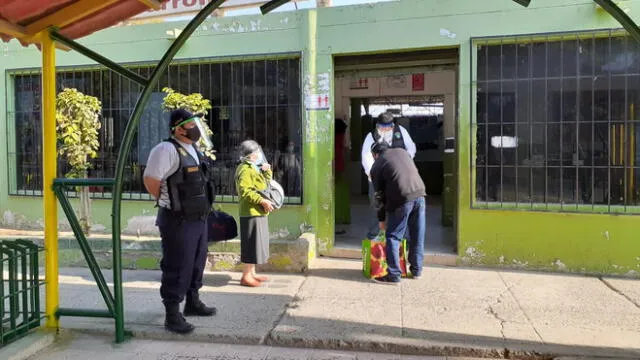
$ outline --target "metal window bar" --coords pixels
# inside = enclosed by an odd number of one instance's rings
[[[607,91],[608,93],[608,104],[607,119],[608,139],[609,141],[607,145],[608,151],[608,157],[607,175],[608,179],[607,184],[607,198],[608,212],[611,212],[611,162],[612,158],[611,149],[611,145],[613,137],[611,133],[611,114],[612,110],[611,103],[612,100],[611,91],[612,82],[611,73],[608,73],[607,79],[608,83]],[[609,36],[607,40],[608,42],[608,50],[607,59],[609,62],[612,58],[611,54],[612,52],[611,36]]]
[[[504,137],[504,107],[503,100],[504,102],[503,83],[503,67],[501,62],[500,69],[500,82],[499,80],[500,87],[499,96],[500,102],[500,140],[502,144]],[[504,147],[500,145],[500,156],[499,160],[500,174],[500,187],[499,191],[500,197],[500,207],[503,208],[504,206]],[[501,39],[500,50],[500,58],[502,59],[504,55],[503,52],[503,42]]]
[[[520,121],[518,118],[519,113],[518,104],[518,60],[518,47],[519,46],[515,45],[515,57],[514,61],[515,65],[514,73],[515,71],[514,80],[515,85],[514,94],[514,125],[514,135],[517,140],[518,138],[518,130]],[[519,166],[518,146],[516,146],[515,153],[515,171],[515,179],[514,177],[515,185],[515,193],[514,200],[517,206],[520,204],[519,187],[518,164]]]
[[[581,100],[580,92],[581,94],[580,81],[580,59],[578,39],[573,40],[574,41],[575,47],[575,64],[576,70],[575,74],[576,80],[576,95],[575,100],[576,104],[575,125],[575,145],[573,150],[575,159],[575,164],[574,166],[575,170],[574,193],[575,210],[579,210],[579,205],[581,201],[581,189],[579,180],[580,174],[580,163],[581,159],[580,152],[580,127],[579,129],[580,121],[581,105],[580,98]]]
[[[627,147],[629,138],[627,134],[628,130],[628,121],[629,117],[628,108],[629,101],[628,100],[628,72],[626,72],[624,76],[624,122],[623,131],[621,131],[622,138],[623,150],[621,154],[623,178],[623,189],[622,193],[623,199],[623,206],[625,211],[627,210],[628,202],[628,189],[627,185],[628,181],[628,175],[627,166],[629,162],[627,154],[628,154]],[[625,37],[623,42],[624,48],[624,54],[628,53],[628,38]]]
[[[559,129],[560,133],[559,135],[560,147],[559,149],[560,153],[560,161],[559,165],[560,169],[560,173],[559,182],[560,180],[559,197],[560,209],[564,211],[564,171],[563,167],[564,163],[564,116],[563,107],[564,109],[564,65],[563,67],[564,59],[564,45],[563,41],[559,41],[560,43],[560,91],[559,93],[560,103],[558,111],[555,116],[558,116]]]
[[[595,103],[596,85],[594,80],[592,84],[591,99],[591,128],[592,132],[591,139],[592,143],[591,160],[591,200],[592,210],[595,209],[595,201],[596,197],[595,188],[596,181],[595,172],[596,165],[595,158],[595,147],[593,143],[596,141],[595,130],[595,125],[596,115],[595,110],[596,108]],[[591,40],[591,79],[595,79],[595,69],[596,55],[595,57],[596,41],[595,34],[593,34]]]
[[[2,321],[0,325],[0,347],[28,334],[31,330],[39,327],[44,316],[40,311],[40,287],[45,283],[40,280],[39,269],[39,255],[44,249],[30,241],[18,239],[19,240],[0,240],[0,279],[2,283],[0,287],[0,311]]]
[[[637,169],[635,97],[640,90],[638,70],[630,65],[609,71],[603,67],[626,53],[640,53],[640,49],[630,46],[629,39],[612,30],[604,36],[573,34],[543,40],[529,36],[525,47],[506,50],[505,44],[511,44],[502,38],[496,41],[474,40],[477,47],[478,66],[483,66],[488,77],[489,69],[494,76],[485,80],[480,74],[476,81],[477,87],[476,118],[478,146],[484,148],[487,156],[492,136],[498,135],[496,126],[500,126],[500,135],[511,135],[511,122],[506,117],[511,105],[506,103],[507,86],[508,78],[505,66],[516,67],[516,136],[520,137],[524,128],[529,127],[529,139],[519,139],[519,145],[528,140],[528,154],[534,156],[533,131],[539,127],[546,136],[544,143],[544,179],[535,176],[537,165],[529,166],[529,206],[535,210],[587,211],[640,213],[640,208],[636,202],[636,195],[640,190],[635,180]],[[485,192],[476,194],[478,199],[471,206],[493,208],[522,207],[524,193],[520,193],[522,169],[519,159],[527,150],[517,149],[516,164],[507,163],[502,155],[499,163],[492,165],[478,157],[470,165],[474,171],[484,171],[483,176],[476,176],[476,186]],[[523,71],[528,72],[529,96],[522,97],[524,87],[518,86]],[[520,70],[519,57],[523,51],[529,54],[529,68]],[[499,124],[488,122],[489,113],[500,110]],[[487,97],[491,85],[499,85],[499,97]],[[516,184],[515,202],[509,199],[514,196],[504,186],[513,186],[514,180]],[[539,93],[544,92],[544,105],[533,95],[534,89]],[[518,110],[528,106],[527,119]],[[526,120],[530,123],[519,129],[518,123]],[[497,196],[493,200],[490,195],[489,188]],[[532,86],[534,81],[545,89]],[[509,179],[515,169],[516,179]],[[533,46],[537,46],[540,51],[533,52]],[[494,59],[498,56],[504,58],[500,62]],[[606,112],[606,119],[598,117]],[[535,114],[536,109],[546,114]],[[600,188],[605,181],[604,193]],[[550,72],[559,65],[557,72]],[[516,61],[506,57],[515,56]],[[541,187],[544,180],[544,195]],[[590,51],[583,51],[586,46]]]
[[[485,197],[488,205],[489,199],[489,173],[490,169],[489,154],[489,120],[488,116],[489,102],[489,97],[485,95],[485,121],[484,119],[485,127],[485,160],[484,164],[485,170]],[[485,80],[488,80],[489,68],[489,50],[488,43],[484,45],[488,48],[485,52],[485,64],[486,68],[485,75]],[[488,90],[488,82],[484,82],[484,86],[487,92]]]
[[[239,68],[254,68],[258,61],[265,64],[265,82],[269,63],[271,71],[276,71],[278,61],[288,65],[289,60],[268,59],[222,63],[213,58],[196,64],[180,63],[171,65],[157,86],[157,92],[167,85],[184,94],[192,90],[210,94],[214,107],[238,107],[241,118],[224,120],[210,118],[210,126],[219,140],[217,144],[220,170],[217,181],[219,185],[218,202],[237,201],[232,171],[235,164],[235,142],[230,139],[231,133],[226,132],[224,122],[240,121],[245,117],[244,110],[253,111],[253,120],[244,124],[243,131],[249,130],[255,137],[262,127],[266,130],[273,126],[287,128],[283,125],[289,120],[293,124],[301,124],[301,111],[287,111],[289,119],[280,116],[280,109],[300,109],[291,99],[285,104],[277,103],[268,106],[266,102],[256,103],[255,96],[251,98],[249,86],[255,87],[256,81],[244,83],[242,78],[231,77],[226,85],[222,68],[226,63],[237,74]],[[59,92],[67,85],[76,87],[89,95],[98,97],[103,103],[103,124],[99,137],[101,145],[97,158],[92,160],[94,167],[90,172],[90,177],[110,177],[115,169],[115,158],[126,119],[133,109],[130,97],[141,88],[137,84],[108,69],[94,66],[62,68],[58,69]],[[15,157],[18,191],[14,195],[40,195],[42,186],[41,167],[41,157],[37,151],[41,136],[40,112],[33,109],[18,109],[15,115],[9,114],[9,118],[15,118],[18,125],[16,135],[17,149]],[[124,199],[140,200],[150,199],[143,187],[142,180],[143,165],[138,163],[138,154],[134,151],[129,156],[127,176]],[[10,73],[17,88],[23,83],[33,89],[40,88],[40,79],[38,71]],[[29,147],[35,154],[19,151],[26,139],[19,134],[22,118],[28,119],[30,126],[34,130],[29,136],[30,142],[35,143],[37,147]],[[284,132],[276,137],[268,136],[263,146],[273,154],[278,147]],[[112,198],[110,189],[102,187],[92,187],[91,194],[94,198]],[[137,64],[127,66],[139,74],[148,75],[152,67]],[[222,104],[222,97],[240,90],[230,104]],[[302,199],[301,194],[288,199],[288,204],[300,204]],[[65,171],[65,160],[61,158],[58,176],[63,178]],[[215,67],[220,75],[214,78],[215,73],[203,71],[202,66]],[[285,76],[297,77],[299,69],[287,67],[289,71]],[[186,74],[201,75],[202,80],[180,75],[184,70]],[[71,197],[78,196],[73,190],[66,193]],[[302,148],[299,135],[296,143],[298,148]],[[20,106],[23,102],[16,96],[16,105]],[[290,61],[299,64],[300,60],[296,57]],[[110,136],[116,141],[110,147]]]
[[[528,85],[528,112],[529,134],[529,155],[532,159],[534,155],[533,144],[533,135],[534,129],[533,125],[534,121],[533,106],[533,81],[528,80]],[[529,179],[529,186],[530,206],[531,210],[534,206],[535,197],[534,194],[534,170],[535,162],[530,162]],[[528,60],[528,66],[527,73],[529,79],[533,78],[533,43],[529,41],[527,48]],[[545,143],[546,139],[544,139]]]
[[[545,196],[544,196],[546,208],[548,211],[549,199],[549,158],[548,154],[549,134],[549,115],[550,111],[549,106],[549,50],[548,43],[545,42],[545,47],[544,45],[545,53],[545,95],[544,99],[545,125],[545,156]]]

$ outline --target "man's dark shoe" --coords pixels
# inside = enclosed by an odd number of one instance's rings
[[[175,304],[170,305],[166,305],[166,310],[165,327],[168,331],[179,334],[187,334],[192,332],[195,328],[192,324],[188,323],[183,316],[179,311],[179,305]]]
[[[184,310],[184,316],[213,316],[217,314],[217,309],[214,307],[208,307],[200,300],[198,294],[188,295],[187,298]]]
[[[387,274],[387,275],[380,277],[374,279],[376,282],[386,284],[395,285],[400,283],[400,279],[398,279],[394,278]]]

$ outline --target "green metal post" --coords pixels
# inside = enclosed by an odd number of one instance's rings
[[[600,6],[619,22],[636,41],[640,42],[640,29],[636,23],[612,0],[594,0],[594,2]]]
[[[25,240],[17,239],[15,242],[26,248],[29,262],[30,283],[29,286],[30,303],[29,310],[29,327],[33,328],[35,323],[37,323],[36,327],[39,326],[39,314],[40,310],[39,305],[39,274],[38,253],[39,249],[38,246],[31,242]]]
[[[16,322],[18,302],[17,299],[17,266],[15,256],[15,252],[5,245],[4,246],[6,250],[9,257],[8,261],[9,275],[9,305],[10,327],[13,333],[12,336],[15,336]]]
[[[5,338],[5,332],[3,324],[4,317],[5,311],[5,294],[4,285],[5,281],[4,274],[4,265],[5,259],[4,255],[5,253],[4,248],[3,241],[0,240],[0,280],[2,284],[0,287],[0,345],[4,344]]]
[[[56,312],[56,317],[64,316],[81,317],[104,318],[113,318],[114,314],[107,310],[82,309],[77,309],[59,308]]]
[[[50,31],[51,38],[88,57],[105,66],[109,69],[138,83],[144,86],[148,83],[148,80],[130,70],[125,68],[120,65],[97,53],[73,40],[67,38],[63,36],[56,31]]]
[[[202,22],[215,10],[224,3],[224,0],[214,0],[209,3],[192,19],[166,52],[154,70],[139,98],[126,128],[118,155],[115,172],[115,185],[113,189],[112,220],[113,261],[116,326],[116,342],[124,342],[124,326],[122,284],[121,243],[120,237],[121,233],[121,197],[123,190],[123,179],[125,163],[128,159],[135,133],[141,116],[149,100],[150,96],[160,79],[179,50]]]
[[[14,286],[16,319],[20,318],[20,304],[22,301],[22,322],[19,326],[16,322],[14,329],[17,333],[28,331],[29,327],[28,311],[28,278],[27,274],[28,265],[26,260],[27,256],[27,249],[20,243],[5,241],[5,246],[13,252],[15,276],[14,284],[9,284]],[[21,279],[18,280],[17,276],[19,266],[22,271]],[[22,286],[22,290],[20,290],[20,283]]]
[[[116,312],[115,311],[114,299],[108,287],[108,286],[86,239],[71,204],[69,202],[64,193],[62,185],[61,186],[58,181],[54,181],[53,189],[68,220],[85,258],[89,268],[96,282],[108,309],[112,313]]]

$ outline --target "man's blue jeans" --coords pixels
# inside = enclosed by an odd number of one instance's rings
[[[380,233],[378,216],[377,211],[375,208],[375,201],[374,194],[375,194],[373,185],[371,181],[369,181],[368,194],[370,205],[370,209],[371,215],[368,226],[367,235],[366,235],[369,240],[374,240]],[[404,236],[406,239],[410,239],[411,234],[407,231]]]
[[[388,267],[388,273],[391,278],[399,280],[402,274],[399,264],[399,248],[402,240],[408,229],[410,236],[408,240],[408,260],[410,264],[410,270],[413,276],[420,276],[422,271],[424,255],[424,242],[426,227],[426,202],[424,196],[409,202],[392,211],[387,213],[386,229],[386,255]]]

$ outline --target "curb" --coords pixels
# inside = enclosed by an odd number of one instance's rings
[[[39,330],[11,343],[0,349],[0,358],[11,360],[24,360],[44,350],[55,343],[58,337],[53,331]]]
[[[602,353],[580,354],[577,348],[575,354],[571,354],[564,351],[554,350],[554,345],[525,346],[519,347],[515,344],[509,347],[485,346],[479,344],[467,346],[435,341],[425,344],[403,344],[375,341],[359,341],[336,339],[319,339],[285,338],[273,335],[261,337],[253,336],[208,334],[199,332],[198,328],[190,335],[179,335],[167,332],[162,326],[154,325],[131,324],[126,327],[133,335],[133,339],[164,341],[182,341],[239,345],[259,345],[286,348],[363,352],[369,352],[385,354],[444,357],[458,359],[504,359],[527,360],[623,360],[638,359],[638,356],[623,354],[619,351],[611,350],[609,354]],[[64,330],[70,333],[86,334],[113,337],[113,330],[107,329],[71,327]]]

